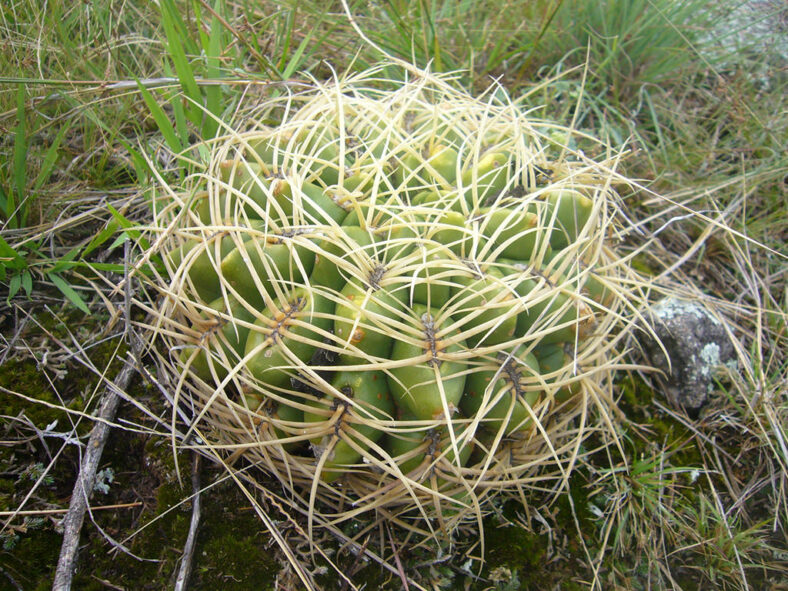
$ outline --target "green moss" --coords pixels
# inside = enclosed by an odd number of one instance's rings
[[[664,453],[670,454],[672,466],[693,467],[703,465],[703,459],[696,444],[686,445],[687,441],[693,439],[694,433],[683,423],[657,408],[653,403],[655,392],[640,376],[630,374],[621,378],[617,385],[623,396],[619,406],[631,423],[642,427],[635,432],[633,428],[623,425],[629,435],[628,440],[632,449],[630,461],[654,454],[654,445],[659,445]]]
[[[234,484],[230,484],[226,490],[218,491],[222,499],[214,499],[206,505],[206,517],[202,524],[198,540],[193,589],[257,589],[261,591],[273,589],[275,577],[279,568],[273,556],[270,536],[262,526],[253,511],[241,509],[244,504]]]
[[[17,583],[24,589],[49,589],[51,585],[51,572],[53,567],[57,562],[61,544],[61,537],[51,529],[40,529],[20,533],[16,544],[11,550],[4,550],[0,547],[0,568],[12,576]],[[0,591],[15,589],[4,576],[0,576]]]

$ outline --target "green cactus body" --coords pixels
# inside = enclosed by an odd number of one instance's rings
[[[407,276],[408,300],[412,303],[420,304],[429,308],[440,309],[449,301],[458,270],[462,265],[458,258],[448,256],[441,249],[425,247],[412,260],[412,265],[402,271]]]
[[[281,402],[274,402],[273,408],[270,412],[272,435],[277,440],[282,440],[299,435],[297,425],[284,425],[281,423],[305,423],[305,414],[303,410],[292,405]],[[289,441],[282,446],[285,451],[292,452],[298,449],[302,445],[302,441]]]
[[[465,170],[462,175],[462,186],[466,188],[465,198],[469,210],[477,210],[489,199],[495,197],[505,189],[509,180],[509,165],[510,155],[502,151],[492,151],[482,156],[476,165]]]
[[[293,217],[293,225],[330,225],[334,223],[340,223],[347,215],[347,211],[333,199],[331,189],[325,189],[315,184],[308,182],[303,182],[295,194],[292,188],[286,193],[293,202],[292,207],[296,213]]]
[[[578,191],[566,189],[551,190],[544,193],[543,198],[555,211],[555,218],[558,223],[553,226],[553,231],[550,237],[550,243],[553,249],[560,250],[575,242],[585,226],[590,219],[593,207],[593,201]],[[552,216],[552,211],[548,214]]]
[[[436,324],[437,313],[420,305],[413,305],[412,310],[419,322],[418,337],[395,341],[389,358],[395,361],[404,360],[415,360],[412,364],[391,368],[388,376],[390,391],[399,405],[421,420],[434,419],[444,415],[444,402],[450,414],[456,410],[462,394],[465,381],[464,364],[450,359],[451,354],[462,351],[465,343],[457,340],[456,334],[443,334],[440,326]]]
[[[568,346],[560,344],[542,344],[533,351],[538,361],[541,374],[546,377],[546,383],[554,383],[559,377],[564,378],[557,372],[561,372],[573,363],[573,358],[566,350]],[[557,404],[562,404],[567,401],[572,399],[579,391],[580,386],[579,382],[575,381],[567,385],[563,386],[554,392],[554,397]]]
[[[277,388],[289,387],[290,378],[296,374],[296,368],[309,360],[325,336],[319,331],[326,333],[330,326],[331,301],[313,291],[303,288],[297,288],[288,293],[284,298],[271,300],[255,323],[247,339],[245,353],[247,360],[247,369],[251,375],[265,385]]]
[[[506,208],[494,208],[486,207],[481,209],[478,219],[482,233],[491,240],[496,253],[500,256],[524,262],[531,260],[537,246],[541,243],[542,239],[538,216],[532,212],[522,211]]]
[[[550,343],[571,342],[585,338],[594,324],[594,313],[590,306],[582,300],[571,284],[565,285],[563,276],[556,274],[545,276],[533,267],[525,267],[515,262],[512,268],[521,269],[521,274],[514,282],[514,289],[519,297],[521,306],[525,309],[518,313],[515,335],[520,337],[537,332],[541,334],[540,343]]]
[[[288,291],[295,285],[303,282],[304,277],[311,273],[314,263],[314,252],[291,237],[281,236],[269,236],[265,238],[251,238],[225,256],[221,263],[221,271],[225,282],[236,291],[239,298],[246,301],[255,308],[262,309],[265,303],[265,294],[273,295],[277,287],[282,290]],[[255,276],[259,280],[260,288],[255,280]]]
[[[373,425],[367,424],[371,419],[382,420],[392,420],[394,413],[394,404],[389,393],[385,375],[378,371],[338,371],[331,379],[331,387],[353,401],[352,404],[330,394],[315,401],[309,401],[305,404],[315,409],[304,413],[305,423],[316,423],[327,422],[340,408],[344,409],[333,429],[312,441],[317,455],[329,453],[319,477],[326,482],[334,481],[347,471],[347,466],[357,463],[361,457],[361,452],[355,447],[365,450],[369,445],[365,440],[376,442],[384,433]],[[332,447],[328,447],[335,433],[341,434]],[[348,439],[352,439],[356,447],[349,443]]]
[[[423,463],[429,443],[426,439],[428,435],[422,430],[403,430],[396,433],[389,433],[383,443],[383,448],[396,463],[403,474],[409,474]],[[397,418],[398,422],[411,421],[417,421],[416,417],[400,408]]]
[[[414,252],[421,242],[421,232],[426,222],[425,216],[408,212],[403,215],[397,214],[386,219],[383,225],[374,230],[380,246],[378,258],[386,264],[407,258],[410,253]]]
[[[432,206],[442,202],[446,193],[447,192],[431,189],[418,192],[411,200],[410,203],[413,207],[419,206]]]
[[[456,477],[458,467],[463,467],[468,463],[474,448],[473,442],[456,440],[458,448],[454,446],[452,439],[446,428],[442,427],[433,431],[428,438],[429,444],[422,462],[422,467],[419,479],[434,490],[449,493],[448,489],[456,487],[448,478]],[[451,514],[455,510],[452,503],[441,500],[441,510],[444,515]],[[462,492],[450,494],[453,498],[461,498],[465,496],[466,491],[463,487]],[[459,457],[455,451],[459,451]]]
[[[219,191],[218,199],[214,200],[214,210],[202,208],[201,218],[207,215],[207,220],[217,219],[233,219],[242,211],[247,218],[256,220],[263,219],[273,220],[280,224],[285,224],[292,215],[292,204],[282,195],[288,191],[287,183],[283,179],[275,177],[267,177],[262,166],[253,162],[241,162],[237,160],[227,160],[219,164],[220,179],[229,185],[228,189]]]
[[[584,259],[570,249],[553,252],[544,258],[556,270],[563,269],[565,275],[572,277],[572,284],[578,290],[587,295],[595,302],[603,306],[608,306],[612,304],[615,298],[615,294],[605,283],[603,276],[592,266],[587,264]]]
[[[402,473],[411,476],[429,484],[430,469],[437,466],[444,467],[457,465],[457,456],[452,445],[452,440],[445,427],[439,429],[406,431],[388,434],[383,443],[383,447],[390,457],[395,460]],[[471,442],[460,443],[459,454],[459,466],[466,465],[473,449]],[[417,421],[416,417],[407,411],[401,411],[398,417],[398,421]],[[446,480],[438,478],[436,488],[438,491]]]
[[[334,314],[334,332],[338,347],[345,347],[346,351],[340,354],[340,361],[345,364],[365,363],[368,358],[376,358],[385,359],[389,354],[393,340],[392,332],[385,328],[386,319],[393,318],[402,307],[404,296],[401,291],[393,293],[377,285],[362,286],[357,279],[350,279],[341,291]],[[373,284],[383,277],[375,278]],[[373,275],[379,272],[373,269]]]
[[[325,187],[338,184],[339,180],[340,152],[339,139],[336,132],[327,128],[320,129],[305,130],[297,136],[296,141],[302,144],[298,150],[305,155],[306,166],[302,170],[307,182],[316,184]]]
[[[368,231],[364,230],[357,226],[347,226],[342,228],[344,235],[341,243],[335,239],[325,239],[319,243],[312,272],[309,279],[312,286],[319,287],[324,287],[338,292],[348,282],[347,271],[342,272],[346,264],[350,266],[353,262],[353,255],[359,253],[367,253],[366,257],[369,257],[370,251],[369,247],[373,242],[373,238]]]
[[[193,285],[198,296],[204,302],[211,302],[218,298],[222,295],[221,283],[217,271],[221,262],[234,248],[233,238],[228,234],[218,234],[207,238],[203,241],[188,240],[168,255],[171,265],[176,268],[186,264],[186,272]]]
[[[266,176],[276,175],[280,171],[286,150],[286,144],[289,136],[285,134],[279,134],[263,138],[255,138],[248,140],[248,145],[253,155],[250,155],[250,160],[260,165]]]
[[[190,207],[202,224],[209,225],[212,223],[212,218],[211,209],[215,200],[210,198],[210,193],[204,190],[196,192],[191,201]]]
[[[461,401],[461,409],[466,416],[477,417],[484,406],[485,411],[481,419],[481,425],[488,430],[497,431],[503,429],[506,436],[516,431],[526,431],[532,427],[532,419],[528,409],[534,407],[542,393],[535,376],[540,374],[539,362],[533,353],[525,351],[515,356],[500,352],[495,360],[481,367],[469,375],[466,381],[465,392]]]
[[[357,193],[362,195],[369,193],[374,185],[376,176],[375,171],[366,171],[362,169],[360,163],[354,163],[346,172],[345,176],[340,184],[343,189],[350,193]]]
[[[445,188],[450,188],[454,186],[457,176],[458,153],[453,147],[438,144],[432,147],[429,152],[429,156],[426,162],[437,174],[430,174],[430,179],[439,186]]]
[[[341,222],[343,226],[356,226],[364,228],[374,233],[380,228],[384,227],[391,222],[392,217],[392,213],[385,205],[369,200],[351,200],[345,204],[346,208],[346,214]]]
[[[418,513],[431,521],[425,526],[414,521],[413,532],[451,533],[473,510],[479,518],[493,494],[534,483],[540,470],[553,477],[583,441],[577,398],[595,382],[602,388],[618,360],[610,358],[609,330],[626,322],[625,308],[641,297],[638,280],[606,244],[603,222],[613,204],[608,162],[601,168],[573,153],[556,161],[542,130],[557,127],[529,120],[516,101],[501,102],[497,89],[484,103],[455,95],[452,84],[429,75],[390,92],[375,77],[359,88],[353,78],[275,97],[246,132],[228,133],[202,173],[185,178],[183,194],[155,209],[157,244],[180,245],[164,259],[172,277],[154,278],[156,293],[163,294],[161,341],[180,353],[180,364],[197,378],[183,389],[200,408],[201,434],[217,435],[217,449],[238,449],[278,477],[301,508],[309,506],[329,524],[348,519],[359,503],[408,523]],[[589,397],[581,412],[591,411],[611,397]],[[260,121],[278,121],[279,129],[263,128]],[[472,467],[463,470],[476,445]],[[403,472],[410,487],[395,481]],[[324,485],[343,477],[341,486]],[[235,422],[224,431],[220,421]]]
[[[452,252],[459,257],[465,258],[469,257],[473,254],[474,244],[474,238],[473,233],[466,222],[465,216],[461,212],[447,211],[437,217],[433,226],[428,232],[427,237],[445,246]]]
[[[403,200],[410,199],[430,185],[428,181],[422,177],[425,175],[423,168],[423,163],[421,158],[417,153],[408,152],[399,156],[393,164],[391,175],[393,185],[398,188]]]
[[[495,345],[511,340],[514,336],[518,319],[513,310],[517,307],[516,296],[504,286],[502,272],[496,268],[491,266],[485,269],[475,265],[466,267],[465,272],[454,277],[455,284],[452,288],[452,301],[457,310],[453,312],[454,319],[461,323],[463,334],[470,333],[465,337],[468,345],[472,348]]]
[[[213,379],[211,371],[212,365],[218,380],[223,380],[228,374],[228,366],[220,359],[222,354],[229,362],[231,367],[239,363],[243,357],[245,346],[250,328],[242,323],[253,323],[254,315],[243,304],[228,296],[230,302],[229,309],[225,299],[220,297],[209,304],[209,309],[200,313],[202,321],[195,324],[195,328],[204,331],[204,337],[199,344],[201,348],[193,359],[192,364],[192,371],[202,379],[207,382]],[[185,361],[194,354],[192,350],[187,348],[182,351],[180,360]],[[213,363],[208,359],[213,355],[218,356],[217,362]],[[219,316],[222,314],[230,316],[232,320]],[[221,348],[221,353],[217,352],[217,348]]]

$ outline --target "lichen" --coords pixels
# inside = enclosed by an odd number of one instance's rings
[[[719,325],[721,322],[712,315],[707,313],[702,306],[696,303],[674,298],[666,298],[655,304],[651,309],[655,317],[661,319],[671,319],[677,316],[692,314],[699,318],[707,317],[715,324]]]

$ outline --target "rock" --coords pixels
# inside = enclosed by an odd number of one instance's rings
[[[709,393],[713,391],[715,374],[723,365],[735,371],[737,367],[735,349],[722,322],[716,318],[701,304],[670,297],[662,300],[652,306],[646,316],[651,322],[651,327],[662,345],[647,331],[642,332],[639,341],[648,363],[665,374],[655,374],[668,399],[675,405],[683,407],[694,414],[705,404]]]

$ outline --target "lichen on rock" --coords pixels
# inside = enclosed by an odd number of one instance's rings
[[[652,305],[647,315],[650,320],[650,330],[643,332],[639,342],[647,361],[658,371],[657,378],[665,395],[674,405],[683,407],[692,412],[697,412],[706,402],[709,394],[713,391],[715,377],[723,366],[735,372],[737,365],[734,346],[723,323],[701,304],[672,297],[667,297]]]

